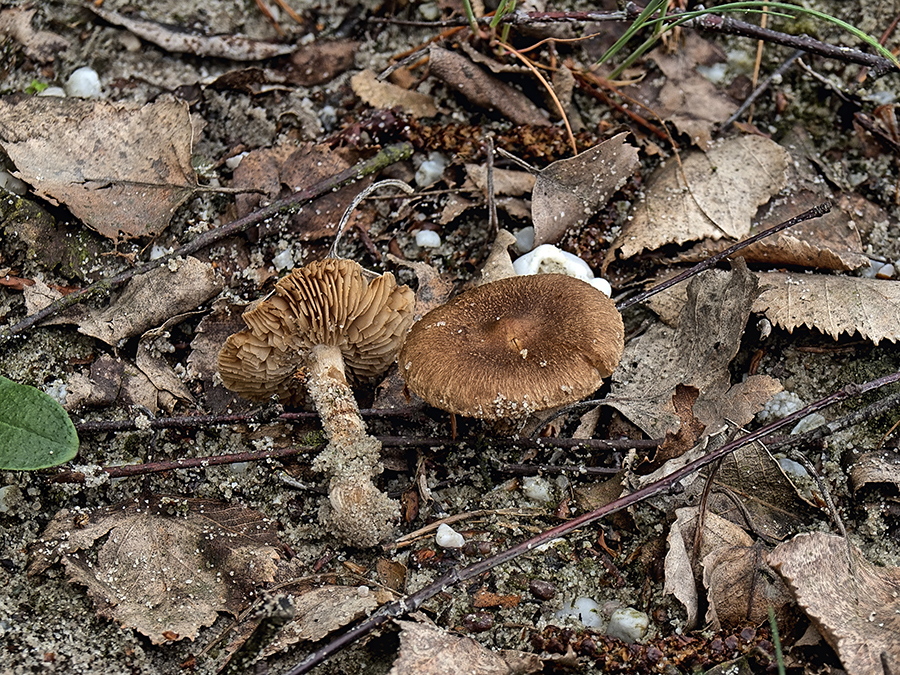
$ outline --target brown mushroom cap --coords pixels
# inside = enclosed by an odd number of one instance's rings
[[[468,291],[425,315],[412,329],[399,356],[400,371],[411,390],[436,407],[465,416],[492,419],[521,417],[535,411],[563,405],[580,399],[596,390],[617,366],[624,348],[624,329],[622,319],[611,299],[585,282],[565,275],[547,274],[505,278]]]
[[[341,350],[346,367],[355,377],[366,378],[383,372],[392,362],[413,319],[414,293],[407,286],[398,286],[392,274],[386,273],[368,282],[359,264],[347,259],[325,259],[295,270],[277,282],[273,296],[254,303],[242,316],[249,329],[231,335],[220,352],[218,360],[219,371],[226,387],[249,399],[266,400],[276,393],[284,400],[296,400],[302,388],[293,378],[294,373],[305,365],[308,351],[317,345],[336,346]]]

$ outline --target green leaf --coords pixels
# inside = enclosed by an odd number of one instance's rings
[[[33,387],[18,384],[0,375],[0,470],[35,470],[59,465],[75,457],[79,443],[75,428],[67,413],[55,399]]]

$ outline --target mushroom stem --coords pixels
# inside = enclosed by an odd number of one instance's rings
[[[310,395],[321,418],[326,435],[333,444],[341,444],[366,435],[366,428],[353,393],[347,381],[343,357],[339,346],[317,345],[310,350],[308,357],[309,371],[307,385]]]
[[[342,353],[337,346],[317,345],[311,349],[308,356],[309,371],[307,387],[321,419],[329,444],[313,462],[313,468],[330,476],[329,491],[329,504],[320,515],[325,524],[331,527],[348,543],[358,546],[372,546],[390,535],[394,522],[399,516],[399,505],[378,490],[371,479],[384,469],[380,462],[381,442],[368,434],[353,393],[347,381]]]

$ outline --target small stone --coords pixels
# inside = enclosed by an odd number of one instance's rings
[[[69,96],[85,98],[98,98],[101,94],[101,86],[98,74],[95,70],[89,67],[82,67],[75,70],[68,79],[65,86],[65,91]]]
[[[457,532],[446,523],[442,523],[437,530],[435,541],[438,546],[444,548],[460,548],[466,543],[463,535]]]
[[[629,643],[633,643],[639,640],[645,635],[649,625],[649,619],[648,615],[635,609],[628,607],[617,609],[613,612],[606,630],[606,634],[611,637],[616,638]]]
[[[555,597],[557,590],[556,586],[551,582],[544,580],[536,579],[529,582],[529,590],[533,596],[541,600],[549,600]]]
[[[493,627],[494,623],[493,615],[488,612],[469,613],[463,617],[461,621],[464,627],[470,632],[477,633],[489,630]]]

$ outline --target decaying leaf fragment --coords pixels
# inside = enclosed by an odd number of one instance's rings
[[[388,675],[470,675],[474,673],[481,675],[525,675],[543,670],[538,655],[510,650],[490,651],[469,637],[456,637],[438,628],[410,621],[396,621],[401,628],[399,655]]]
[[[768,554],[768,562],[785,580],[799,604],[837,653],[844,667],[850,675],[864,675],[900,672],[900,567],[876,567],[867,561],[858,550],[841,537],[819,532],[799,535],[780,545]]]
[[[0,34],[11,37],[23,45],[26,54],[31,58],[42,63],[51,62],[55,57],[56,53],[66,50],[70,44],[65,38],[49,31],[35,30],[32,26],[32,20],[37,10],[33,8],[19,7],[13,7],[0,11]]]
[[[79,332],[99,339],[111,345],[116,345],[119,341],[142,333],[161,324],[175,315],[193,310],[220,291],[223,283],[211,265],[192,257],[176,262],[171,260],[171,266],[162,266],[133,278],[118,297],[107,308],[95,309],[80,305],[73,307],[48,323],[77,323]]]
[[[431,117],[437,114],[437,108],[432,96],[415,91],[408,90],[392,83],[378,80],[376,74],[368,68],[355,74],[351,79],[351,85],[354,92],[366,103],[376,108],[399,108],[416,117]]]
[[[608,201],[633,173],[638,164],[637,148],[626,142],[627,133],[621,133],[574,157],[553,162],[538,173],[532,196],[532,214],[535,230],[535,245],[556,242],[571,228],[583,223]]]
[[[703,239],[740,238],[747,235],[757,209],[786,185],[790,157],[783,148],[771,140],[756,135],[731,138],[712,145],[706,152],[694,151],[684,154],[680,166],[674,158],[669,160],[649,178],[644,197],[635,206],[631,220],[626,223],[606,258],[612,260],[617,249],[625,259],[646,249],[654,250],[668,244],[679,244]]]
[[[55,203],[61,202],[89,226],[110,239],[157,235],[167,226],[174,212],[196,189],[197,183],[191,163],[193,129],[187,105],[172,101],[158,101],[141,106],[129,103],[52,97],[32,97],[16,103],[0,99],[0,143],[16,166],[17,175],[32,186],[37,194]]]
[[[747,424],[774,393],[781,390],[781,384],[768,376],[754,375],[732,386],[728,365],[738,352],[742,334],[758,291],[755,277],[739,257],[730,272],[707,271],[694,278],[688,286],[688,301],[681,313],[677,330],[659,323],[627,344],[621,362],[614,373],[610,405],[616,408],[654,439],[679,430],[680,421],[671,400],[678,384],[695,386],[700,393],[694,407],[694,414],[706,427],[706,434],[714,433],[727,423]]]
[[[855,332],[877,345],[882,340],[897,342],[900,338],[900,282],[847,276],[766,272],[758,274],[762,291],[753,305],[753,311],[764,313],[769,320],[791,332],[799,326],[815,328],[836,339],[843,333],[851,334]]]
[[[194,54],[200,56],[229,59],[239,61],[263,60],[292,52],[296,48],[288,43],[284,45],[259,41],[236,35],[203,35],[176,29],[162,24],[125,15],[102,7],[92,3],[87,7],[105,21],[123,28],[169,52]]]
[[[430,73],[460,93],[473,104],[486,110],[495,110],[516,124],[546,126],[551,124],[532,101],[519,90],[489,74],[467,58],[455,52],[437,47],[431,47],[429,51],[429,67]]]
[[[156,644],[197,636],[200,628],[212,624],[221,610],[236,615],[249,604],[252,589],[273,579],[281,547],[273,527],[256,511],[218,501],[156,496],[136,499],[92,511],[86,523],[76,522],[77,515],[65,509],[57,513],[32,549],[28,575],[38,574],[62,560],[71,582],[86,586],[99,614],[140,632]]]

